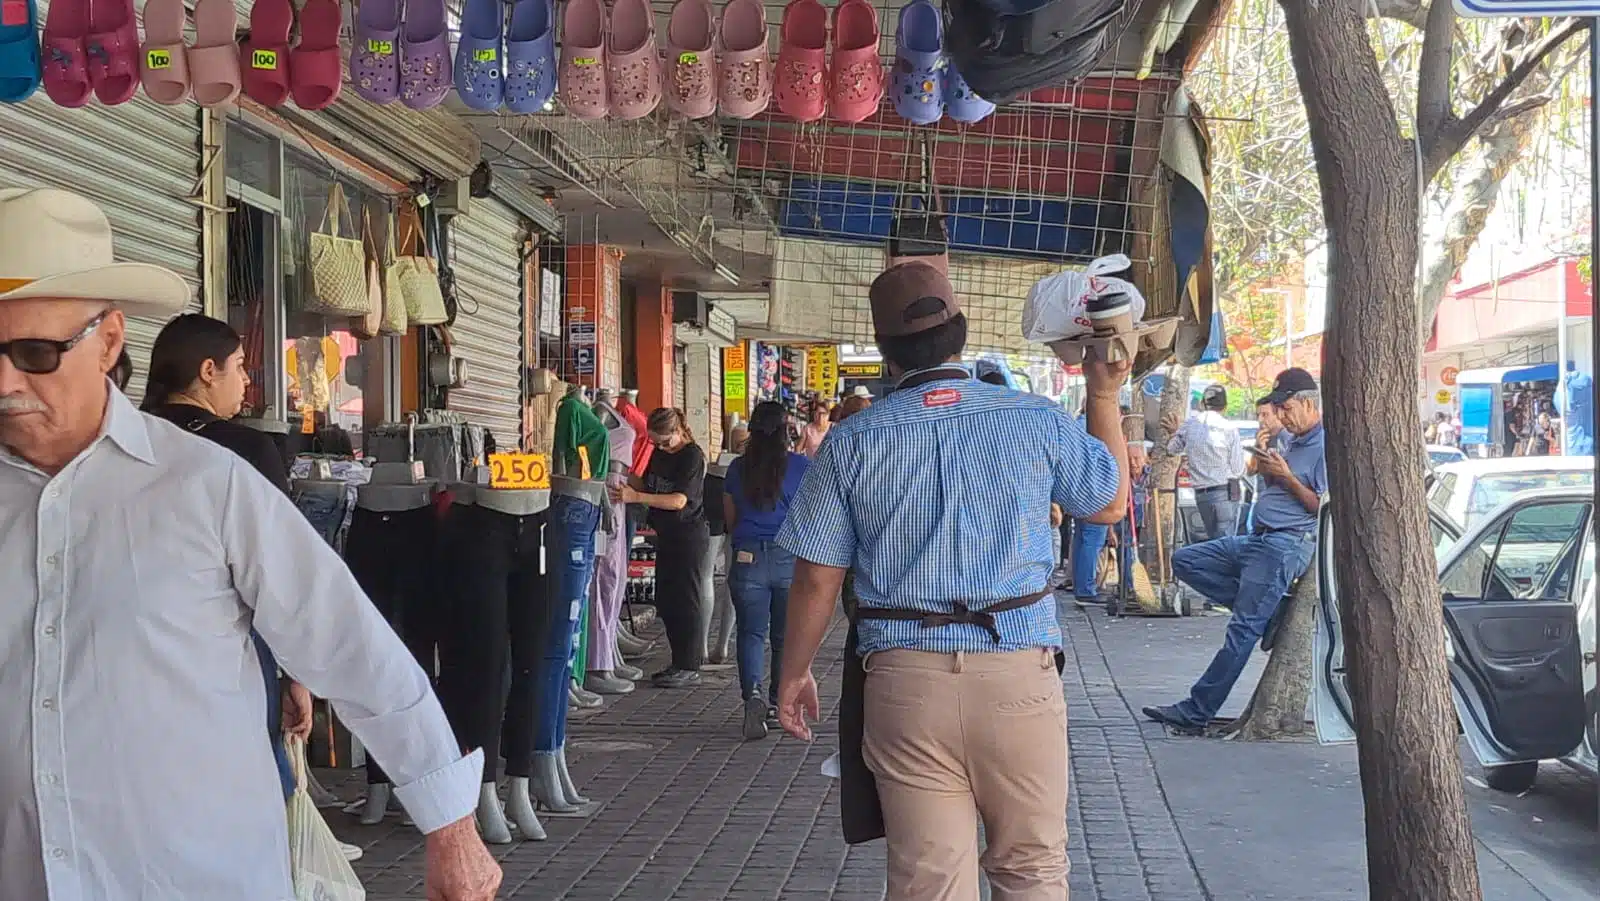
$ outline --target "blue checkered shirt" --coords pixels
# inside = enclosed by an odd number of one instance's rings
[[[1115,499],[1119,476],[1115,460],[1105,446],[1047,398],[969,379],[933,381],[898,391],[833,428],[804,479],[777,540],[798,557],[825,566],[856,569],[855,585],[862,607],[895,607],[949,614],[958,600],[978,611],[992,603],[1044,590],[1054,565],[1048,511],[1051,500],[1078,519],[1098,513]],[[858,626],[858,649],[863,653],[892,649],[989,652],[1062,645],[1053,599],[1048,597],[1028,607],[995,614],[1001,643],[977,625],[960,624],[923,628],[919,622],[863,619]]]

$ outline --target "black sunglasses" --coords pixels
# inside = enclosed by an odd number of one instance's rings
[[[63,356],[94,333],[108,315],[109,310],[100,313],[75,335],[63,341],[33,338],[16,339],[8,342],[0,342],[0,356],[7,356],[19,371],[29,374],[44,375],[54,373],[59,367]]]

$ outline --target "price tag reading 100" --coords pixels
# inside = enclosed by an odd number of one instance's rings
[[[504,490],[527,490],[550,489],[548,458],[542,454],[497,453],[490,455],[490,488]]]

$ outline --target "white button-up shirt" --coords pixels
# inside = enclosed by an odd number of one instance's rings
[[[100,438],[53,478],[0,449],[0,777],[0,900],[19,901],[281,901],[292,898],[283,796],[266,731],[265,689],[249,630],[257,629],[289,674],[326,699],[386,769],[419,829],[428,833],[473,811],[482,770],[481,750],[463,757],[423,671],[363,594],[342,561],[284,496],[230,450],[139,412],[113,388]]]
[[[1236,427],[1218,412],[1207,410],[1188,418],[1170,440],[1168,446],[1169,453],[1187,455],[1187,465],[1193,487],[1197,489],[1211,488],[1225,485],[1231,480],[1241,478],[1245,472],[1245,461],[1240,434]]]

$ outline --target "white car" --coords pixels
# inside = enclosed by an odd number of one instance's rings
[[[1470,458],[1459,448],[1447,445],[1426,445],[1425,451],[1430,469],[1444,464],[1464,461]]]
[[[1461,730],[1485,771],[1485,781],[1496,790],[1519,793],[1534,785],[1541,760],[1556,760],[1596,777],[1600,724],[1596,697],[1593,491],[1568,487],[1521,492],[1461,530],[1437,508],[1430,510],[1446,630],[1444,645],[1454,705]],[[1332,560],[1332,532],[1329,508],[1324,505],[1316,562],[1320,593],[1314,649],[1312,709],[1319,739],[1325,743],[1354,741],[1353,701],[1348,692],[1338,592]]]
[[[1429,505],[1440,510],[1460,529],[1468,529],[1507,500],[1522,491],[1545,488],[1593,485],[1595,462],[1591,456],[1536,456],[1530,457],[1474,458],[1436,466],[1428,495]]]

